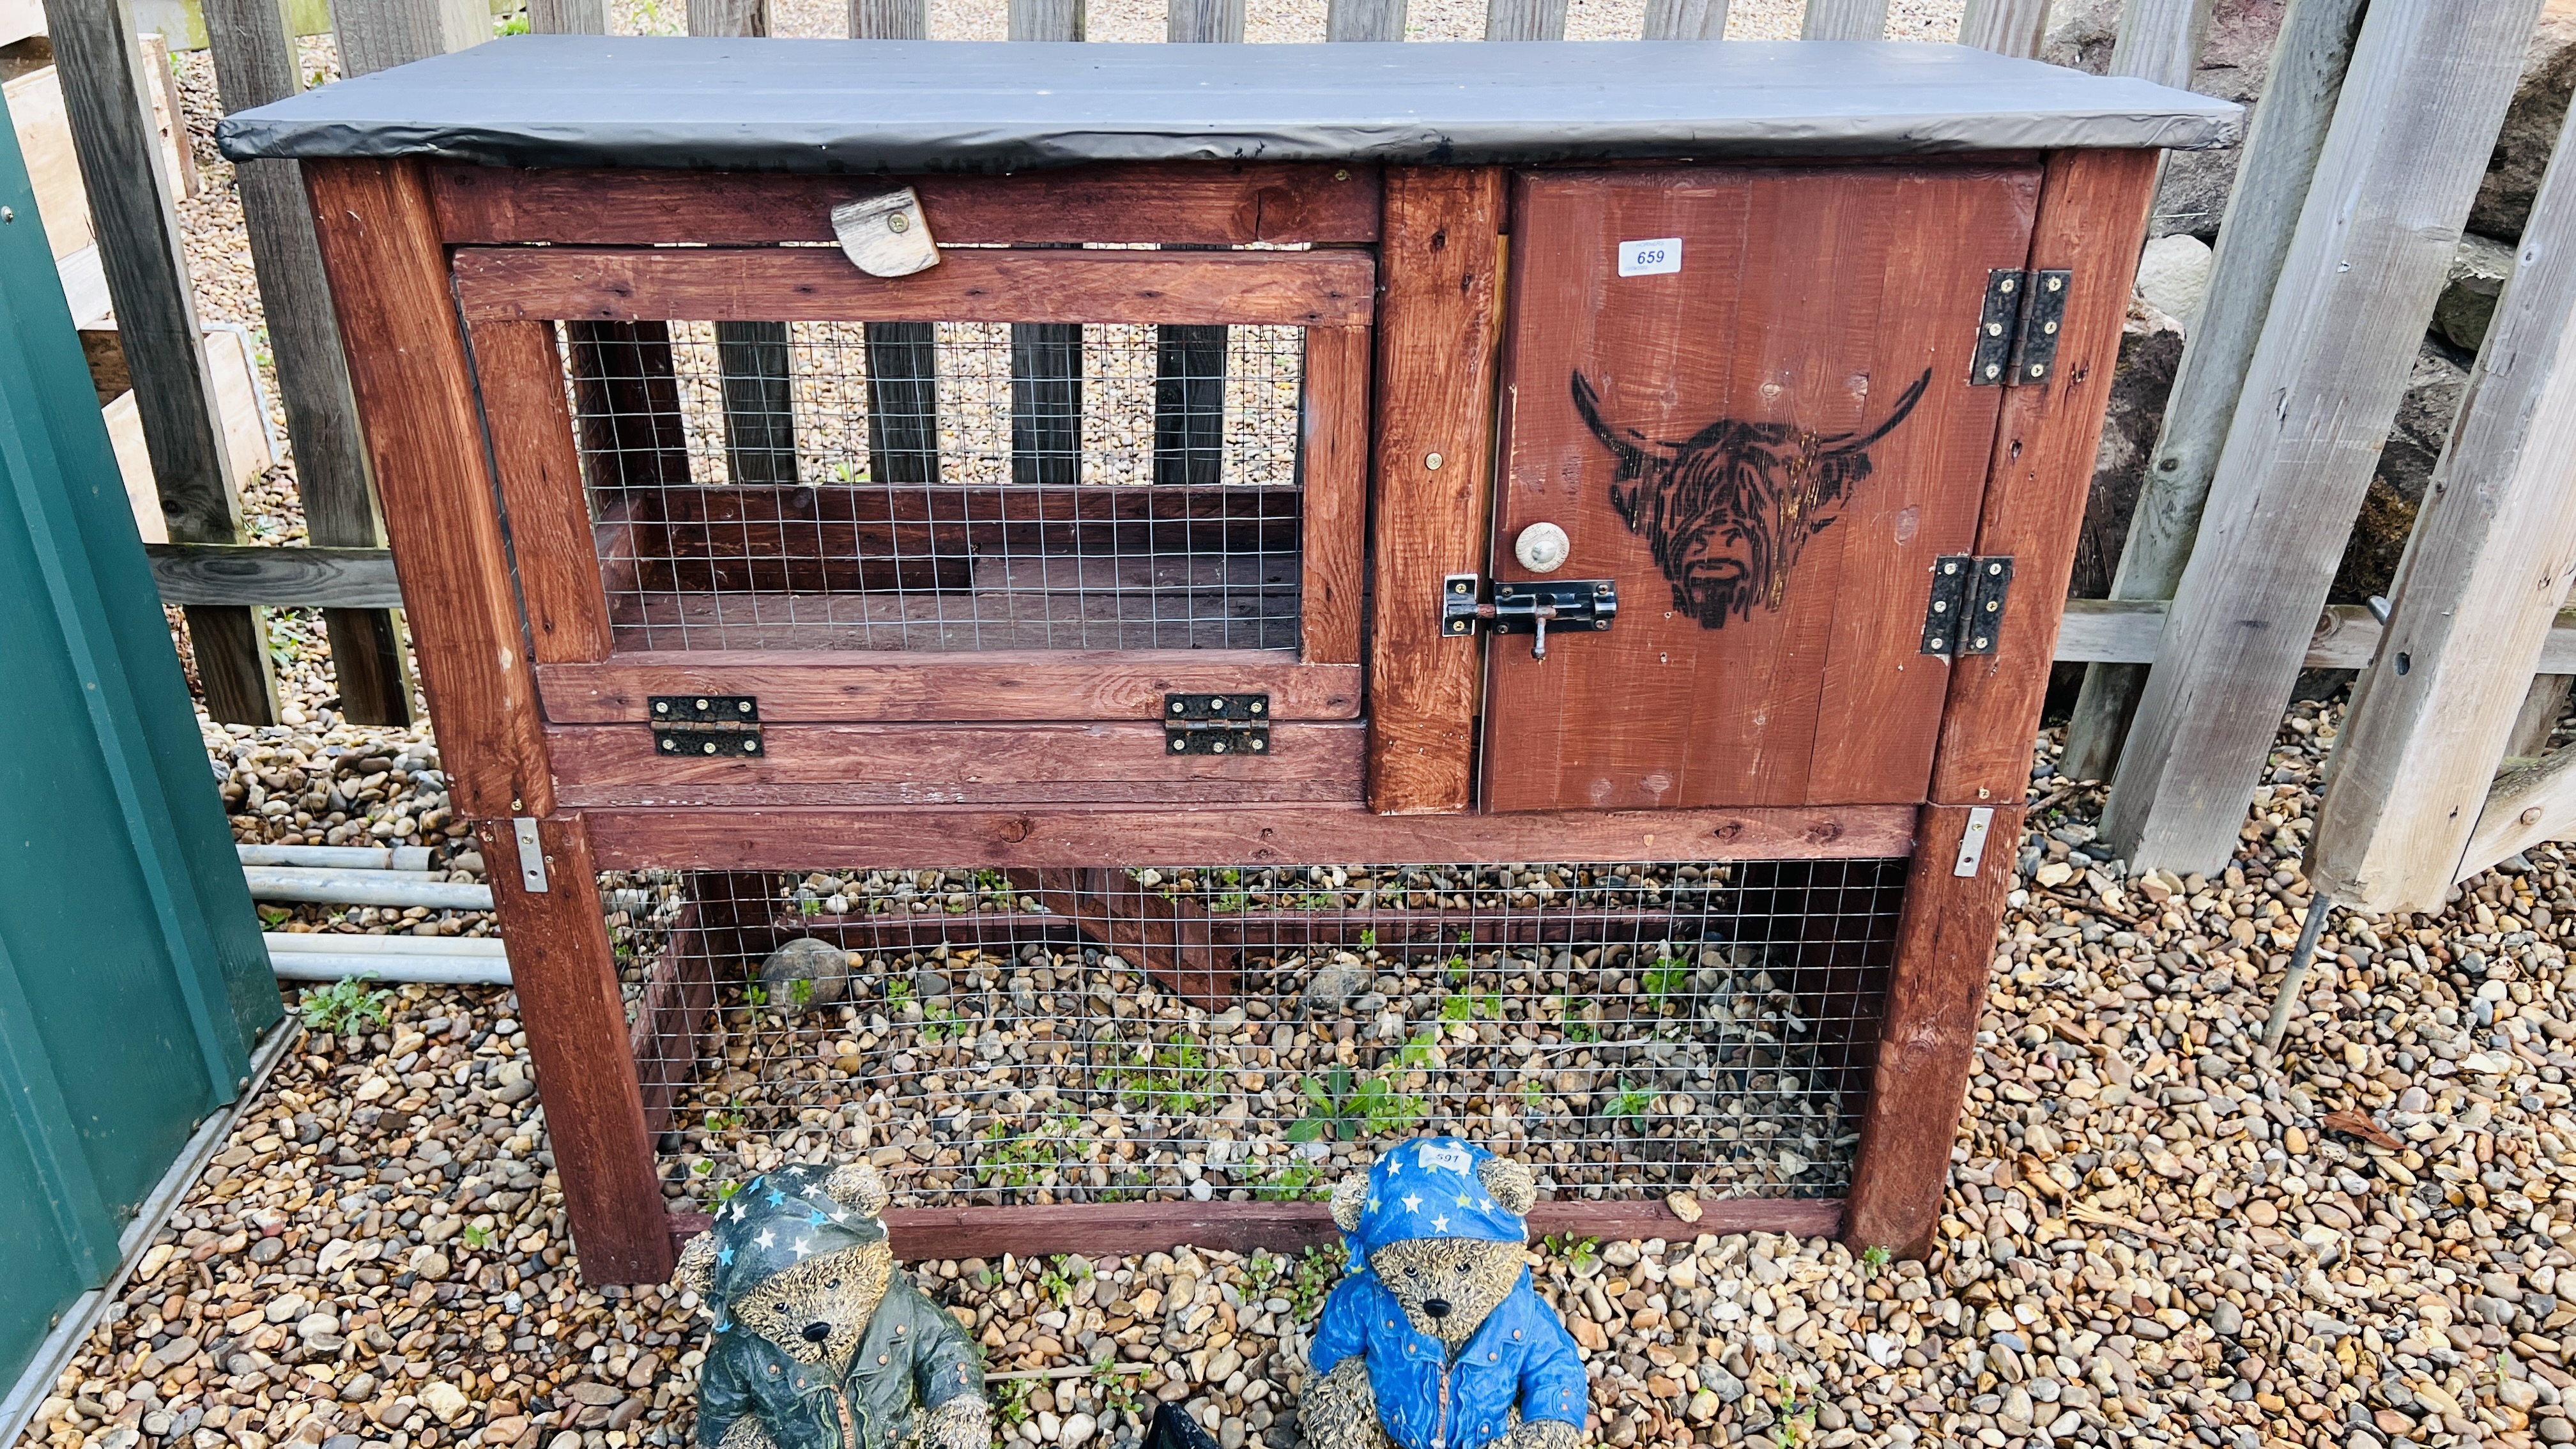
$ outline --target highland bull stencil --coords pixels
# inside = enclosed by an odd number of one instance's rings
[[[1867,450],[1901,424],[1920,401],[1932,375],[1928,368],[1898,400],[1886,419],[1867,431],[1822,436],[1789,423],[1717,419],[1683,442],[1652,440],[1633,428],[1615,429],[1601,417],[1598,393],[1578,369],[1571,374],[1572,402],[1592,432],[1618,461],[1610,488],[1611,502],[1632,531],[1647,537],[1657,565],[1671,586],[1674,607],[1713,629],[1749,616],[1755,606],[1778,609],[1790,574],[1806,541],[1834,521],[1850,492],[1872,472]]]

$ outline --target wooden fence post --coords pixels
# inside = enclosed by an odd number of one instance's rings
[[[1402,41],[1405,37],[1407,0],[1328,0],[1327,21],[1327,41],[1334,42]]]
[[[2214,0],[2126,0],[2109,67],[2111,74],[2133,76],[2178,89],[2187,88],[2204,45]]]
[[[927,0],[849,0],[849,33],[852,38],[901,39],[919,40],[928,38],[928,17]]]
[[[1086,0],[1008,0],[1007,21],[1007,38],[1012,41],[1051,41],[1080,42],[1086,38]]]
[[[1167,41],[1173,43],[1243,43],[1246,23],[1246,0],[1167,0]]]
[[[1724,38],[1729,0],[1647,0],[1641,38],[1649,40],[1719,40]],[[2045,0],[2037,0],[2044,8]]]
[[[1800,37],[1806,40],[1872,40],[1884,38],[1889,0],[1808,0]]]
[[[172,183],[150,108],[144,64],[129,0],[47,0],[46,12],[78,159],[168,534],[175,543],[233,544],[242,541],[241,509],[171,199]],[[245,606],[191,606],[184,610],[208,713],[218,721],[267,725],[276,719],[277,699],[266,639],[265,611]]]
[[[2119,600],[2170,600],[2190,557],[2218,459],[2332,120],[2366,0],[2292,0],[2276,40],[2269,73],[2274,78],[2256,104],[2198,316],[2192,325],[2109,594]],[[2140,664],[2090,665],[2070,723],[2061,768],[2070,779],[2109,779],[2149,670]]]
[[[1158,483],[1179,486],[1215,486],[1223,481],[1224,400],[1230,333],[1224,325],[1165,324],[1157,327],[1153,479]],[[1174,43],[1240,44],[1245,40],[1245,0],[1167,0],[1167,41]]]
[[[1079,425],[1082,391],[1082,335],[1079,323],[1013,323],[1010,329],[1010,433],[1013,483],[1024,485],[1079,483]],[[1009,0],[1009,39],[1015,41],[1082,42],[1086,31],[1085,0]]]
[[[528,13],[531,32],[542,34],[579,34],[602,35],[607,33],[607,0],[528,0]]]
[[[2048,7],[2047,0],[1966,0],[1959,36],[1960,43],[2019,58],[2036,58],[2044,36]]]
[[[383,547],[383,530],[300,169],[292,160],[253,160],[237,164],[236,178],[288,429],[309,544],[330,547]],[[279,0],[205,0],[203,12],[221,100],[228,113],[295,96],[303,87],[295,44]],[[389,610],[325,609],[324,620],[342,715],[356,723],[401,725],[410,722],[411,675],[397,619]]]
[[[343,76],[355,76],[466,48],[493,39],[492,21],[485,0],[334,0],[331,9]]]
[[[2373,7],[2360,37],[2213,479],[2196,546],[2182,577],[2103,819],[2103,833],[2134,866],[2213,873],[2228,860],[2329,585],[2521,70],[2540,0],[2431,0]]]
[[[2313,889],[2345,906],[2374,911],[2438,911],[2455,879],[2494,862],[2462,858],[2515,726],[2521,700],[2509,685],[2529,677],[2576,568],[2576,490],[2569,487],[2569,460],[2576,457],[2576,157],[2565,138],[2534,200],[2517,267],[2507,284],[2463,395],[2464,401],[2391,588],[2392,613],[2373,663],[2362,675],[2346,717],[2305,868]]]
[[[1485,40],[1493,41],[1563,40],[1568,0],[1487,0]]]

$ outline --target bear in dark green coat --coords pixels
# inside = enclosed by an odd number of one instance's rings
[[[714,1334],[700,1378],[696,1441],[700,1449],[890,1449],[917,1443],[925,1449],[986,1449],[993,1442],[980,1359],[960,1324],[895,1269],[881,1213],[889,1197],[876,1171],[864,1163],[832,1168],[801,1164],[778,1169],[746,1184],[716,1213],[714,1226],[684,1247],[678,1282],[699,1294],[714,1316]]]

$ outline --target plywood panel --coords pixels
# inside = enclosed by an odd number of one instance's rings
[[[1572,537],[1572,557],[1553,577],[1614,580],[1622,608],[1612,631],[1565,635],[1540,662],[1522,636],[1491,645],[1483,800],[1493,810],[1907,801],[1924,797],[1949,666],[1918,651],[1934,558],[1970,550],[2002,390],[1969,386],[1969,358],[1988,270],[2023,266],[2039,189],[2037,166],[1986,164],[1893,167],[1719,167],[1661,171],[1529,173],[1518,181],[1495,578],[1530,580],[1510,549],[1523,527],[1554,521]],[[1656,240],[1678,255],[1679,269],[1620,275],[1621,243]]]

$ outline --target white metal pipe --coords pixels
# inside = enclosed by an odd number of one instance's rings
[[[375,847],[241,844],[236,846],[239,863],[245,866],[264,866],[423,872],[431,868],[429,847]]]
[[[504,942],[496,937],[442,937],[399,935],[356,935],[327,932],[265,932],[262,937],[272,955],[282,952],[301,953],[382,955],[426,955],[500,959],[506,955]]]
[[[290,951],[271,955],[272,973],[282,981],[334,981],[361,976],[385,982],[460,985],[511,985],[512,981],[506,960],[482,957],[376,954],[338,954]]]
[[[258,900],[462,910],[492,910],[494,903],[489,885],[438,881],[391,871],[342,871],[285,867],[249,867],[243,871],[253,897]]]

